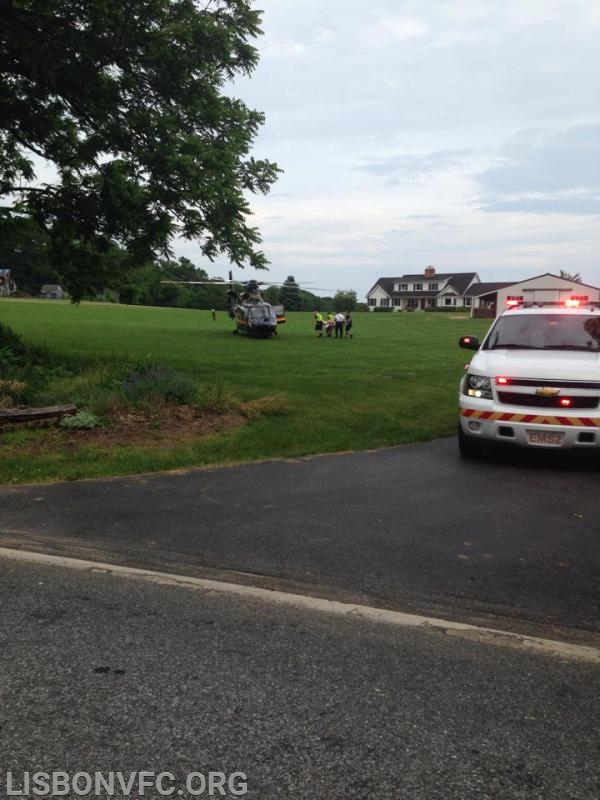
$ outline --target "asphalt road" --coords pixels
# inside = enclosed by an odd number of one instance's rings
[[[143,583],[118,576],[0,561],[0,794],[4,789],[5,771],[11,771],[17,788],[24,772],[90,772],[171,771],[185,799],[185,777],[191,772],[244,772],[247,777],[249,799],[265,800],[596,800],[600,795],[600,674],[597,668],[449,638],[434,632],[415,631],[274,606],[184,588]],[[146,789],[146,799],[158,794]]]
[[[600,465],[548,454],[499,456],[472,463],[459,460],[454,438],[426,444],[308,459],[112,480],[36,486],[0,487],[0,545],[65,553],[88,558],[254,583],[502,627],[518,628],[542,635],[600,641]]]

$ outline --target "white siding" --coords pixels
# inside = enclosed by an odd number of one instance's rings
[[[389,299],[389,295],[378,285],[373,288],[373,290],[367,294],[367,301],[374,299],[376,300],[376,305],[372,307],[369,303],[371,311],[375,307],[381,307],[381,300],[387,298]],[[391,306],[391,299],[389,303]]]
[[[600,301],[600,289],[583,285],[547,274],[536,278],[529,279],[499,290],[497,304],[497,314],[507,308],[507,297],[523,297],[524,302],[562,302],[572,295],[587,296],[590,301]]]

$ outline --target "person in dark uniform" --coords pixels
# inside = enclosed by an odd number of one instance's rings
[[[345,336],[349,338],[353,338],[352,327],[353,327],[353,323],[351,315],[348,310],[345,315]]]

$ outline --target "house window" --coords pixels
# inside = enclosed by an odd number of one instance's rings
[[[377,303],[376,298],[368,298],[368,305],[371,306],[376,306]]]
[[[423,284],[421,283],[415,283],[413,287],[414,291],[419,291],[423,289]]]
[[[390,298],[381,298],[380,302],[380,306],[385,307],[389,307],[390,304],[389,299]]]
[[[438,284],[437,282],[435,283],[429,283],[429,290],[438,290]]]
[[[444,305],[447,306],[451,306],[452,304],[452,298],[450,297],[445,297],[444,300]]]
[[[466,306],[469,307],[471,306],[472,298],[470,297],[466,297],[464,300]]]
[[[408,284],[406,283],[401,283],[400,286],[400,291],[408,291]]]
[[[396,306],[400,306],[401,304],[401,299],[397,297],[393,298],[393,305]]]

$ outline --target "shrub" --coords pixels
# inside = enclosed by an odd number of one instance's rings
[[[176,403],[184,405],[190,405],[196,402],[198,395],[198,388],[192,380],[181,374],[160,365],[156,365],[132,371],[127,376],[121,385],[121,390],[128,402],[135,406],[159,402]]]
[[[28,386],[26,382],[14,380],[6,380],[0,379],[0,407],[6,408],[21,403],[26,395]]]
[[[101,423],[100,419],[90,412],[81,411],[73,415],[64,418],[59,422],[60,427],[66,430],[89,430],[100,426]]]
[[[4,389],[0,392],[5,398],[9,396],[11,400],[25,404],[31,404],[37,402],[43,395],[52,374],[48,353],[41,348],[29,346],[16,334],[8,327],[0,323],[0,381],[5,382]]]
[[[0,378],[8,379],[9,375],[14,371],[18,364],[18,357],[9,346],[5,345],[0,346]]]
[[[199,404],[200,409],[206,412],[216,414],[224,414],[234,412],[239,410],[239,404],[222,384],[218,383],[210,386],[204,390],[200,399]]]
[[[20,336],[15,333],[8,327],[0,322],[0,370],[5,360],[9,358],[8,354],[10,353],[11,363],[16,364],[22,364],[26,361],[28,354],[28,348],[25,344]]]

